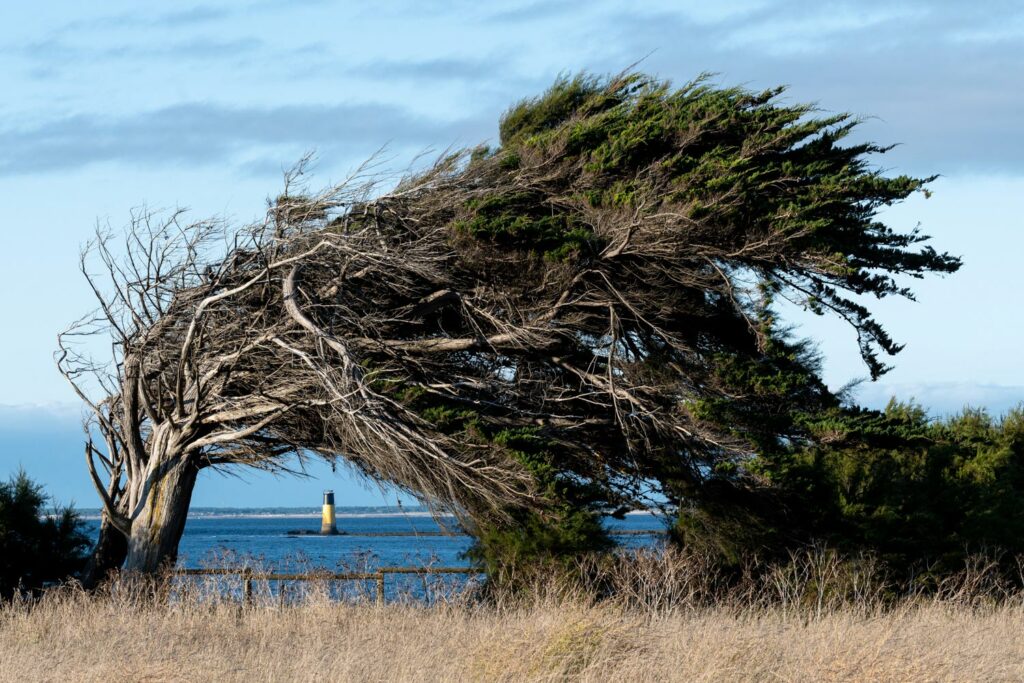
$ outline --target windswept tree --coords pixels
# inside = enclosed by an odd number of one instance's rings
[[[818,117],[810,106],[780,104],[777,90],[755,93],[714,87],[701,79],[675,90],[668,83],[632,73],[606,79],[582,76],[558,81],[547,93],[511,108],[501,121],[499,146],[453,153],[388,188],[361,178],[314,195],[290,180],[262,223],[243,227],[137,214],[123,239],[101,234],[83,254],[83,269],[101,305],[62,336],[58,364],[92,409],[92,429],[103,442],[86,444],[89,469],[104,502],[109,567],[119,565],[118,535],[127,539],[127,569],[150,571],[174,556],[198,469],[213,466],[281,467],[289,454],[343,460],[371,479],[394,483],[427,501],[455,510],[482,530],[528,531],[554,545],[572,545],[588,524],[584,511],[635,505],[653,489],[674,504],[711,501],[722,471],[742,480],[746,460],[762,446],[810,437],[791,416],[793,406],[830,407],[838,401],[819,380],[806,349],[782,336],[771,305],[779,296],[849,322],[872,377],[887,370],[881,358],[900,350],[862,302],[863,297],[912,296],[900,277],[954,272],[960,261],[921,244],[926,236],[891,229],[876,218],[877,210],[922,190],[929,179],[885,175],[869,164],[876,144],[841,144],[856,122],[846,115]],[[112,335],[113,364],[96,366],[72,344],[75,335]],[[90,269],[95,257],[104,266],[102,279]]]

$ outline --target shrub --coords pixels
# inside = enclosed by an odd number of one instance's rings
[[[0,482],[0,599],[5,600],[22,591],[36,591],[48,583],[61,580],[73,575],[83,567],[90,542],[82,527],[81,519],[71,507],[54,508],[50,514],[45,514],[44,507],[48,501],[42,486],[32,481],[22,470],[5,482]]]

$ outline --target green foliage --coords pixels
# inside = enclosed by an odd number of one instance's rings
[[[928,238],[917,231],[898,233],[876,219],[875,212],[925,188],[934,177],[887,176],[870,164],[869,157],[890,149],[870,143],[843,144],[859,122],[848,114],[816,116],[812,105],[779,103],[780,87],[759,92],[712,86],[705,76],[681,87],[634,72],[607,79],[588,75],[561,78],[541,96],[521,101],[503,116],[500,127],[501,148],[493,153],[511,188],[527,168],[572,167],[550,187],[497,192],[476,200],[456,226],[475,236],[514,248],[534,250],[560,260],[590,253],[605,246],[583,218],[587,208],[628,208],[687,217],[693,223],[694,239],[733,249],[732,256],[750,251],[752,267],[765,285],[787,292],[817,314],[836,313],[857,328],[859,348],[874,378],[888,370],[877,355],[901,350],[865,307],[848,295],[913,296],[892,275],[957,271],[960,260],[927,247],[913,249]],[[750,246],[759,237],[777,243],[798,262],[815,262],[811,268],[777,268],[759,258]]]
[[[476,414],[472,411],[468,410],[462,410],[448,406],[434,405],[423,409],[420,415],[426,420],[435,424],[436,428],[443,432],[449,433],[453,431],[465,429],[468,422],[472,421]]]
[[[81,569],[85,560],[84,552],[89,543],[76,512],[70,508],[55,509],[52,515],[44,516],[44,509],[47,499],[41,486],[32,482],[22,470],[6,482],[0,482],[0,599],[8,599],[18,590],[37,590],[47,583],[67,578]]]
[[[759,452],[771,452],[794,440],[804,440],[809,436],[802,420],[809,413],[816,414],[824,409],[838,406],[839,402],[822,382],[819,376],[819,360],[811,345],[805,341],[792,342],[785,339],[779,331],[767,329],[769,343],[760,354],[718,352],[713,358],[713,371],[716,381],[731,391],[722,395],[705,398],[690,405],[694,415],[705,422],[728,426],[732,433],[748,442]]]
[[[833,313],[854,326],[862,356],[874,378],[887,370],[879,356],[900,350],[858,297],[913,296],[895,277],[954,272],[960,260],[922,245],[925,235],[896,232],[876,219],[877,211],[923,189],[932,178],[884,175],[870,160],[888,148],[848,141],[858,122],[849,115],[819,115],[811,105],[780,102],[781,87],[758,92],[714,86],[705,76],[680,87],[642,74],[628,73],[608,78],[585,75],[559,78],[545,93],[514,105],[500,121],[500,148],[475,148],[462,167],[457,199],[440,212],[459,265],[474,278],[469,290],[507,292],[508,299],[491,308],[482,328],[507,315],[509,326],[530,325],[537,336],[557,327],[547,347],[503,349],[501,359],[483,352],[464,355],[458,372],[481,378],[479,393],[462,402],[397,389],[396,398],[444,435],[471,451],[487,445],[526,468],[546,504],[543,510],[511,510],[511,521],[479,516],[470,557],[493,575],[526,563],[562,559],[610,545],[599,516],[637,490],[639,481],[654,482],[681,513],[674,534],[684,543],[704,546],[734,562],[749,551],[780,553],[817,537],[854,549],[875,548],[906,563],[941,547],[940,554],[965,541],[997,540],[983,528],[1006,509],[997,482],[1014,471],[1002,446],[968,458],[964,438],[942,432],[909,407],[894,406],[885,414],[845,409],[820,379],[819,360],[810,342],[793,340],[775,320],[772,299],[782,295],[818,314]],[[454,337],[463,315],[450,310],[428,323]],[[960,521],[936,517],[959,495],[971,506]],[[992,425],[979,418],[954,430],[995,439]],[[608,392],[603,378],[619,392],[609,404],[596,397]],[[479,337],[481,321],[458,332]],[[561,428],[569,414],[588,423]],[[552,310],[565,319],[543,319]]]
[[[569,569],[572,559],[586,553],[611,549],[613,544],[601,522],[601,510],[605,503],[600,486],[574,478],[564,463],[559,462],[557,451],[538,429],[531,428],[503,429],[492,436],[491,442],[524,465],[534,476],[540,493],[548,503],[544,511],[524,510],[513,511],[511,520],[480,521],[473,530],[475,541],[466,556],[484,570],[492,580],[505,582],[526,578],[530,568],[536,570],[554,563],[561,569]]]
[[[593,233],[571,214],[558,212],[546,206],[537,195],[527,192],[514,192],[502,195],[493,195],[482,200],[472,200],[466,205],[472,212],[471,217],[455,222],[455,229],[499,245],[521,247],[542,252],[548,258],[561,261],[573,252],[585,249],[593,239]]]
[[[517,509],[509,511],[509,517],[502,519],[480,517],[469,528],[475,541],[466,556],[496,581],[513,576],[521,577],[524,569],[556,563],[563,568],[568,567],[573,558],[585,553],[610,549],[613,544],[601,521],[603,510],[607,507],[606,492],[601,486],[572,475],[572,465],[559,457],[560,452],[541,429],[532,427],[496,428],[487,424],[476,411],[432,400],[422,390],[408,387],[394,390],[394,395],[442,433],[458,436],[479,446],[486,445],[502,452],[522,465],[533,476],[537,494],[543,501],[541,510]]]
[[[600,79],[592,76],[579,75],[572,78],[562,77],[545,93],[539,97],[525,100],[512,107],[502,118],[499,125],[499,138],[503,147],[514,142],[559,126],[603,91],[604,85]]]
[[[642,74],[630,73],[607,79],[584,75],[561,78],[543,94],[513,106],[501,120],[500,148],[470,164],[493,164],[502,180],[475,195],[454,225],[462,233],[504,249],[542,254],[549,260],[596,263],[607,247],[599,221],[626,222],[654,215],[684,216],[689,232],[678,248],[710,251],[730,264],[717,272],[724,279],[742,273],[758,284],[762,301],[740,309],[731,292],[702,291],[697,299],[673,291],[664,327],[703,353],[699,391],[679,407],[700,428],[724,435],[723,446],[704,449],[685,444],[662,448],[647,444],[643,457],[647,474],[682,511],[674,534],[685,544],[702,545],[733,561],[750,551],[781,552],[818,537],[852,549],[875,548],[898,564],[963,552],[963,546],[1009,541],[1014,531],[998,532],[994,520],[1008,511],[1017,475],[1011,449],[990,423],[977,415],[940,426],[929,423],[918,408],[894,405],[884,414],[844,409],[820,379],[819,359],[810,343],[792,340],[775,322],[771,302],[781,292],[816,314],[835,313],[855,326],[861,354],[874,378],[888,370],[878,357],[901,349],[852,295],[913,296],[892,275],[956,271],[960,260],[919,245],[926,236],[894,231],[875,219],[876,211],[923,189],[932,178],[886,177],[868,159],[888,149],[871,143],[844,144],[858,122],[847,114],[819,116],[811,105],[780,103],[781,87],[760,92],[712,86],[704,77],[678,88]],[[528,466],[553,500],[566,501],[561,526],[576,529],[573,510],[585,510],[591,494],[577,491],[570,463],[560,463],[546,448],[520,441],[506,447]],[[515,532],[484,532],[474,553],[487,567],[499,557],[538,554],[539,546],[574,548],[572,532],[564,540],[526,518]],[[671,383],[688,359],[659,351],[660,340],[644,338],[644,358],[629,369],[652,385]],[[638,260],[635,267],[646,274],[655,267],[654,259]],[[526,181],[532,169],[542,169],[541,180]],[[756,245],[775,244],[766,258]],[[688,319],[686,305],[701,311]]]
[[[585,75],[561,78],[543,94],[513,106],[501,120],[500,148],[469,163],[498,175],[469,201],[454,224],[460,232],[497,247],[598,269],[610,245],[601,224],[635,224],[653,216],[683,217],[682,237],[657,235],[684,259],[690,251],[709,255],[693,267],[694,295],[678,285],[662,289],[661,329],[700,353],[700,369],[656,339],[637,332],[637,360],[624,370],[646,387],[674,385],[679,373],[690,373],[677,390],[688,398],[664,409],[688,415],[687,429],[720,435],[712,446],[643,444],[644,471],[681,510],[675,538],[735,561],[748,552],[780,553],[816,538],[853,550],[873,549],[901,568],[917,560],[962,557],[965,548],[993,544],[1024,551],[1013,499],[1020,493],[1019,448],[1004,432],[1020,420],[1014,413],[997,427],[984,415],[969,413],[942,424],[930,423],[919,408],[894,404],[884,413],[846,409],[820,379],[819,359],[809,342],[794,341],[775,323],[771,300],[780,293],[818,314],[833,313],[853,324],[862,356],[874,378],[888,370],[878,356],[901,350],[855,296],[913,296],[893,276],[956,271],[960,260],[921,245],[923,234],[895,232],[875,218],[878,210],[923,189],[932,178],[883,175],[868,159],[888,149],[871,143],[845,144],[858,122],[847,114],[819,116],[811,105],[780,103],[781,87],[760,92],[714,86],[703,77],[681,87],[640,74],[628,73],[606,79]],[[528,466],[551,500],[565,501],[564,539],[526,517],[515,531],[484,531],[474,553],[486,565],[500,564],[499,557],[538,554],[541,546],[574,548],[575,514],[595,499],[543,443],[521,434],[508,442],[493,438]],[[756,282],[761,297],[738,304],[732,286],[715,291],[707,285],[716,280]],[[661,266],[658,251],[629,264],[647,277]],[[644,226],[628,238],[642,242]],[[671,270],[674,284],[688,280]]]
[[[684,512],[676,529],[683,542],[729,549],[721,553],[731,558],[752,552],[780,554],[811,541],[823,541],[845,552],[871,551],[900,577],[925,568],[938,575],[962,569],[972,552],[1004,552],[1007,559],[1024,553],[1024,433],[1024,405],[995,421],[983,411],[968,409],[945,420],[931,421],[920,406],[892,401],[885,411],[835,408],[803,418],[815,441],[759,453],[749,465],[766,483],[760,490],[741,489],[747,498]]]
[[[968,410],[947,420],[927,423],[917,407],[892,404],[882,417],[877,417],[860,433],[853,433],[854,444],[820,454],[808,453],[803,458],[823,458],[827,484],[835,489],[841,516],[848,527],[851,542],[877,549],[889,563],[903,567],[926,558],[939,563],[938,569],[957,568],[966,554],[987,549],[1005,551],[1012,555],[1024,553],[1024,451],[1022,432],[1024,413],[1019,407],[997,422],[982,411]]]
[[[543,570],[553,565],[560,569],[572,569],[572,559],[588,553],[609,550],[613,544],[602,524],[600,516],[594,512],[566,505],[554,513],[543,515],[533,512],[518,513],[512,524],[484,524],[474,530],[474,544],[465,554],[493,580],[504,583],[527,578],[531,571]]]

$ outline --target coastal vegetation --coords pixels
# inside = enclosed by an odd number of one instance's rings
[[[547,92],[513,106],[501,120],[499,144],[446,153],[431,166],[395,180],[362,169],[345,183],[317,192],[307,186],[300,163],[262,222],[244,227],[140,211],[122,236],[101,231],[83,253],[82,269],[100,306],[60,336],[59,366],[91,411],[87,464],[105,511],[88,585],[113,568],[153,574],[174,561],[197,472],[204,467],[284,469],[292,456],[342,461],[367,478],[396,485],[432,506],[458,515],[479,540],[472,556],[495,577],[521,575],[521,567],[573,564],[575,557],[610,547],[599,520],[637,508],[658,507],[676,519],[674,541],[715,552],[738,568],[749,554],[777,558],[817,537],[871,546],[881,519],[898,519],[920,502],[882,485],[883,476],[919,476],[908,454],[939,462],[969,448],[951,435],[946,451],[929,445],[937,434],[908,408],[875,413],[850,407],[823,383],[812,343],[791,338],[775,304],[784,299],[850,324],[872,379],[887,371],[885,359],[901,349],[867,307],[872,298],[913,297],[911,279],[957,271],[960,259],[935,250],[917,229],[900,230],[879,221],[878,210],[927,189],[930,178],[886,175],[873,164],[887,147],[849,140],[857,119],[781,101],[781,88],[760,92],[714,86],[704,77],[679,87],[632,71],[609,77],[562,77]],[[92,334],[111,338],[111,363],[100,366],[77,345]],[[1003,467],[995,457],[975,463],[978,482]],[[952,520],[936,534],[970,533],[977,526]],[[933,468],[941,482],[962,479],[955,464]],[[978,499],[977,522],[1001,494],[994,489]],[[880,449],[868,465],[857,459],[867,449]]]
[[[159,592],[119,582],[93,594],[74,589],[52,590],[39,602],[0,605],[0,672],[9,680],[251,681],[255,680],[664,681],[864,680],[877,681],[977,681],[1018,680],[1024,673],[1024,595],[1007,587],[983,560],[944,581],[940,592],[892,599],[883,585],[867,580],[831,555],[809,553],[793,557],[762,578],[724,588],[705,556],[644,557],[627,572],[614,572],[604,578],[622,583],[618,600],[595,601],[590,593],[570,584],[538,583],[527,599],[518,594],[483,603],[463,594],[426,609],[415,601],[378,606],[371,601],[341,604],[313,588],[300,599],[284,604],[269,596],[246,604],[193,591],[167,602]]]
[[[780,90],[750,92],[698,80],[680,87],[636,73],[561,78],[547,92],[513,106],[501,120],[499,144],[448,153],[429,167],[395,180],[363,168],[342,185],[313,192],[299,164],[261,223],[245,226],[138,212],[123,235],[100,232],[84,252],[82,266],[100,307],[61,336],[58,364],[91,411],[86,459],[104,508],[100,534],[81,588],[72,584],[0,605],[0,670],[29,681],[62,672],[93,679],[278,680],[322,678],[392,680],[999,680],[1024,676],[1024,512],[1024,407],[997,418],[972,409],[937,421],[919,405],[894,400],[885,410],[862,409],[825,385],[814,342],[793,337],[780,313],[782,300],[846,321],[854,332],[867,375],[878,378],[901,348],[869,310],[872,299],[913,296],[913,279],[956,272],[960,259],[935,250],[920,231],[885,225],[877,212],[927,188],[930,178],[887,175],[873,164],[886,147],[849,141],[857,120],[779,101]],[[214,573],[206,581],[171,573],[197,473],[204,467],[286,469],[291,458],[324,458],[411,493],[437,511],[451,511],[476,539],[468,557],[488,578],[444,595],[340,598],[321,577],[285,591]],[[640,508],[657,509],[666,518],[667,543],[652,550],[617,551],[602,521]],[[96,333],[113,339],[111,364],[100,367],[75,344]]]
[[[0,603],[18,594],[37,592],[47,585],[57,583],[77,574],[85,565],[90,541],[76,512],[70,507],[47,508],[49,500],[41,485],[31,480],[24,471],[20,471],[4,482],[0,482]]]

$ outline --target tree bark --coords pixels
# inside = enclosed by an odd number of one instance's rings
[[[128,552],[124,567],[125,571],[153,574],[166,567],[172,567],[176,561],[179,541],[183,532],[198,470],[192,459],[178,455],[164,460],[152,470],[148,477],[142,510],[132,521],[131,534],[128,540]]]
[[[128,550],[128,538],[110,522],[105,512],[102,516],[98,539],[90,557],[82,573],[81,582],[84,588],[92,590],[99,586],[111,573],[121,568],[127,556]]]

